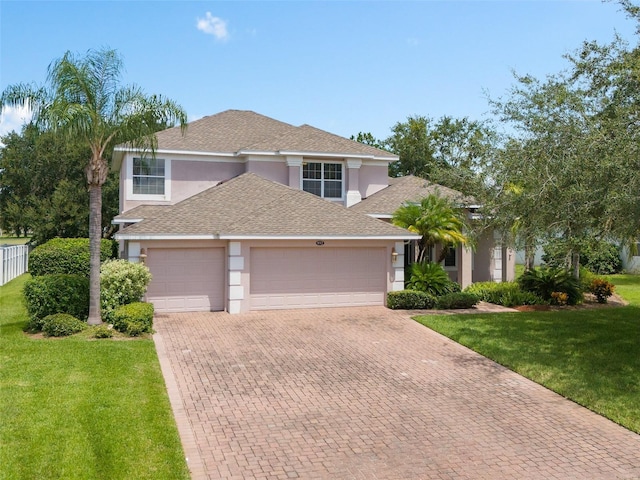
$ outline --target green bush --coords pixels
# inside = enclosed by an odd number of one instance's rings
[[[92,337],[100,339],[105,338],[112,338],[114,334],[113,335],[113,330],[106,325],[102,324],[103,325],[99,325],[92,327]]]
[[[131,336],[137,336],[146,333],[152,333],[154,309],[153,304],[142,302],[136,302],[117,307],[113,312],[112,316],[113,320],[113,325],[116,330]]]
[[[455,293],[451,293],[441,296],[436,299],[436,308],[441,309],[465,309],[474,307],[478,302],[479,300],[477,296],[471,293],[465,292],[457,292]]]
[[[90,268],[89,239],[85,238],[55,238],[33,249],[29,257],[29,272],[35,277],[50,274],[75,274],[88,277]],[[111,240],[101,239],[101,263],[117,255],[117,243]]]
[[[132,263],[126,260],[112,260],[102,263],[100,276],[101,282],[101,306],[103,319],[111,324],[112,320],[112,312],[119,306],[124,305],[140,301],[146,291],[147,286],[151,279],[151,275],[148,268],[144,265],[140,263]]]
[[[407,289],[425,292],[433,296],[439,296],[453,292],[460,291],[460,286],[456,283],[451,281],[447,273],[440,263],[424,262],[413,263],[410,268],[410,277],[406,285]]]
[[[63,313],[59,313],[57,314],[49,315],[43,319],[42,326],[42,330],[46,336],[55,337],[59,337],[68,336],[80,332],[86,328],[86,323],[69,314]]]
[[[579,303],[583,297],[580,282],[572,276],[568,270],[557,268],[547,268],[543,267],[526,271],[518,278],[518,283],[523,290],[533,293],[539,296],[544,300],[548,302],[552,302],[553,298],[552,294],[556,292],[567,293],[567,304],[572,305]]]
[[[410,290],[404,290],[400,291],[395,291],[387,293],[387,307],[391,309],[404,309],[408,310],[419,309],[432,309],[435,305],[435,298],[431,295],[422,291]]]
[[[509,307],[524,305],[530,305],[543,304],[547,303],[541,298],[533,293],[524,291],[517,282],[479,282],[471,285],[464,290],[464,292],[471,293],[477,296],[479,300],[498,305]]]
[[[54,275],[45,275],[32,278],[25,283],[23,292],[28,313],[31,320],[29,327],[39,329],[43,326],[37,322],[50,314],[66,313],[78,318],[86,320],[88,316],[89,304],[89,280],[85,277],[77,275],[56,274]]]
[[[620,249],[617,245],[601,240],[586,240],[579,243],[580,264],[592,272],[601,275],[619,273],[622,269],[622,263],[620,257]],[[550,240],[544,248],[544,253],[542,260],[549,266],[555,268],[565,268],[569,266],[568,263],[569,247],[567,241],[561,238]]]

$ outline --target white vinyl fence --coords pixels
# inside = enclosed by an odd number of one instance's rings
[[[14,246],[0,246],[0,287],[27,271],[28,267],[29,249],[29,245],[16,245]]]

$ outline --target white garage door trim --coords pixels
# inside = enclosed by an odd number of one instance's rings
[[[347,247],[289,248],[265,248],[252,248],[250,253],[251,271],[250,293],[252,310],[346,306],[384,305],[387,285],[386,249],[382,247],[351,248]]]
[[[153,304],[156,312],[214,311],[224,310],[225,274],[225,248],[148,248],[147,253],[147,264],[153,277],[150,283],[145,299]]]

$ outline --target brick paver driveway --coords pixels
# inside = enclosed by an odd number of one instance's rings
[[[640,436],[592,413],[421,326],[405,316],[382,307],[256,313],[232,316],[223,313],[166,315],[156,319],[156,341],[185,450],[194,479],[276,478],[333,479],[461,479],[539,478],[544,479],[640,478]]]

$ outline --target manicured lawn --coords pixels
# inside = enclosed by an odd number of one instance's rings
[[[617,287],[617,292],[630,302],[629,307],[585,310],[442,316],[416,316],[417,321],[586,407],[607,417],[633,431],[640,433],[640,276],[616,275],[608,277]]]
[[[189,475],[152,340],[148,339],[124,340],[90,340],[79,338],[51,339],[33,339],[21,332],[27,317],[21,301],[21,289],[29,275],[24,275],[0,288],[0,479],[188,479]]]
[[[0,236],[0,245],[6,245],[4,244],[13,245],[17,245],[26,244],[30,239],[30,237],[4,237]]]

